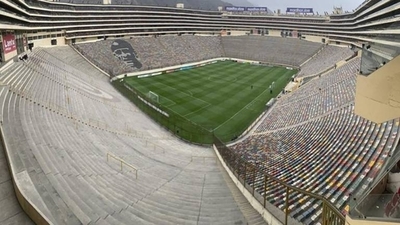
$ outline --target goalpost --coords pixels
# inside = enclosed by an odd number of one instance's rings
[[[155,93],[151,91],[149,91],[148,94],[148,98],[153,101],[159,103],[159,95],[158,95]]]

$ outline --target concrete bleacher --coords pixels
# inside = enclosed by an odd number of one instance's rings
[[[16,182],[21,188],[22,193],[48,221],[55,224],[246,224],[248,220],[226,184],[213,151],[209,148],[188,145],[176,139],[153,122],[125,98],[113,89],[107,78],[88,64],[71,47],[58,47],[49,49],[38,49],[31,53],[27,62],[16,62],[1,73],[0,81],[8,86],[1,93],[3,131],[12,169]],[[106,156],[109,152],[121,158],[138,169],[137,180],[133,170],[126,167],[121,172],[119,162],[112,159],[107,160]],[[264,223],[260,215],[256,220],[259,225]]]
[[[225,36],[221,38],[222,44],[224,48],[226,57],[245,59],[259,61],[268,63],[299,67],[303,63],[319,51],[323,44],[302,40],[295,38],[286,38],[266,36],[252,36]]]
[[[0,224],[5,225],[10,225],[14,224],[23,225],[29,225],[34,224],[22,209],[17,200],[14,190],[13,183],[7,163],[6,155],[5,155],[3,147],[0,144],[0,205]],[[3,86],[0,91],[1,93],[6,91]]]
[[[138,59],[142,65],[140,69],[130,67],[113,56],[111,46],[114,40],[104,40],[95,42],[79,43],[75,45],[76,49],[97,66],[110,75],[119,75],[130,72],[156,69],[209,59],[221,57],[227,57],[261,61],[267,63],[289,66],[299,67],[322,48],[323,44],[292,38],[287,38],[264,36],[208,36],[186,35],[178,36],[168,35],[156,36],[158,37],[146,36],[132,37],[124,40],[130,43],[136,54]],[[334,49],[335,54],[329,55],[336,59],[340,59],[349,52],[343,53]],[[320,67],[325,68],[324,64],[319,65],[320,61],[314,62],[312,59],[310,63],[318,64],[315,68],[318,71]],[[308,74],[315,71],[305,66],[305,70]],[[326,52],[330,53],[330,47],[326,50],[322,51],[325,57]],[[314,68],[312,64],[310,67]]]
[[[315,118],[331,111],[339,107],[354,101],[355,95],[356,76],[358,67],[360,63],[360,59],[358,58],[351,61],[345,65],[305,85],[296,91],[281,98],[282,99],[275,104],[274,110],[271,111],[266,119],[261,123],[256,132],[263,132],[276,129],[283,128],[303,122]]]
[[[346,215],[350,198],[357,197],[371,187],[375,178],[393,153],[399,139],[399,119],[392,120],[381,124],[375,124],[354,114],[355,71],[361,60],[356,58],[337,70],[307,84],[291,94],[279,100],[266,117],[249,137],[243,141],[230,147],[247,160],[263,167],[266,172],[296,187],[319,194],[325,197]],[[291,193],[290,198],[290,216],[306,224],[319,224],[321,217],[322,209],[316,201],[297,193]],[[271,184],[266,195],[268,201],[283,210],[285,206],[284,200],[285,190],[275,184]],[[261,176],[253,185],[261,192],[264,186]]]
[[[118,60],[113,54],[111,47],[114,40],[106,40],[88,43],[82,43],[75,45],[79,51],[96,65],[111,75],[115,75],[142,70],[147,70],[177,65],[192,62],[215,58],[223,56],[223,52],[219,37],[215,36],[206,36],[185,35],[181,36],[163,36],[155,37],[151,36],[139,37],[132,37],[129,39],[124,39],[130,44],[137,54],[138,60],[144,65],[139,69],[135,69]]]
[[[341,47],[329,45],[326,45],[322,50],[303,65],[301,66],[301,70],[297,77],[315,76],[325,71],[330,68],[333,68],[337,62],[344,60],[352,56],[355,53],[350,49],[345,47]]]

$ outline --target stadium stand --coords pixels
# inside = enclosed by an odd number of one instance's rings
[[[399,118],[382,124],[375,124],[354,114],[355,71],[361,61],[357,57],[344,66],[321,78],[312,81],[289,96],[280,100],[253,134],[242,142],[232,145],[231,149],[237,152],[250,162],[263,167],[266,172],[296,187],[314,192],[326,197],[339,209],[346,215],[349,198],[359,193],[364,193],[394,150],[399,139]],[[322,210],[317,203],[300,194],[292,193],[290,197],[290,215],[296,219],[306,224],[314,224],[319,223]],[[284,210],[283,188],[276,185],[267,192],[267,199],[278,208]],[[255,182],[254,186],[261,190],[264,184]]]
[[[260,61],[268,63],[298,67],[317,52],[322,46],[322,44],[313,42],[306,41],[295,38],[285,38],[265,36],[224,36],[222,39],[222,43],[227,57]]]
[[[266,37],[256,36],[239,36],[233,37],[203,36],[185,35],[183,36],[136,37],[125,40],[130,43],[137,55],[138,59],[144,66],[139,69],[130,67],[113,56],[111,48],[114,40],[106,40],[94,42],[76,44],[75,47],[86,57],[103,70],[113,75],[119,75],[125,73],[141,70],[146,70],[160,68],[192,62],[215,58],[223,56],[243,59],[264,61],[268,63],[298,67],[317,52],[322,46],[322,44],[315,43],[292,38]]]
[[[3,131],[16,182],[23,187],[22,191],[26,196],[52,224],[87,224],[91,223],[112,224],[190,224],[207,223],[220,224],[247,223],[223,178],[214,155],[209,148],[190,146],[172,138],[161,128],[154,124],[108,84],[108,79],[95,70],[69,47],[50,49],[39,49],[30,54],[28,61],[15,63],[3,72],[0,80],[11,88],[4,88],[1,94],[3,114]],[[138,169],[137,180],[133,169],[126,167],[121,171],[119,162],[105,156],[110,152]],[[59,52],[63,52],[62,56],[57,57]]]
[[[34,224],[30,219],[24,212],[17,200],[14,190],[13,183],[12,179],[10,175],[6,157],[3,147],[0,144],[0,205],[0,224],[9,225],[7,224],[29,225]],[[2,87],[0,91],[1,92],[7,91]]]
[[[106,72],[110,74],[121,74],[133,70],[133,69],[123,62],[119,60],[115,57],[113,57],[113,53],[111,49],[112,40],[106,40],[98,43],[95,47],[93,43],[87,43],[76,45],[76,48],[87,58],[91,60],[94,64],[102,69]]]
[[[359,67],[360,59],[358,58],[335,70],[305,85],[297,91],[284,97],[275,104],[274,110],[270,111],[268,116],[258,128],[257,127],[256,133],[283,128],[298,124],[323,115],[353,101],[355,96],[355,87],[357,70]]]
[[[225,174],[210,149],[188,145],[179,141],[157,125],[111,87],[109,80],[68,47],[40,49],[39,46],[67,45],[87,41],[98,41],[74,46],[97,66],[112,75],[116,75],[223,56],[261,61],[268,63],[301,68],[300,76],[305,78],[303,87],[277,99],[264,118],[246,139],[231,146],[232,150],[265,172],[290,185],[323,196],[331,203],[345,215],[351,208],[349,216],[360,224],[384,221],[398,222],[400,199],[398,188],[385,197],[379,196],[380,209],[371,208],[377,217],[373,219],[356,207],[364,203],[363,197],[376,194],[371,187],[387,178],[380,179],[399,157],[395,148],[399,146],[399,118],[377,124],[354,115],[355,74],[360,64],[360,59],[349,60],[347,64],[326,73],[336,62],[348,58],[350,50],[321,44],[352,45],[363,50],[360,71],[366,77],[379,69],[400,53],[397,48],[399,38],[398,1],[365,0],[353,13],[333,12],[316,15],[297,13],[291,15],[278,12],[271,14],[218,12],[216,6],[224,6],[220,0],[183,0],[186,9],[176,9],[177,0],[112,0],[109,6],[102,5],[102,0],[4,0],[0,2],[3,47],[1,54],[0,76],[1,132],[7,148],[4,154],[0,153],[0,224],[33,224],[17,205],[16,198],[11,196],[13,178],[17,188],[28,200],[22,203],[33,204],[51,224],[253,224],[245,212],[241,206],[246,201],[238,201]],[[289,216],[305,224],[321,224],[321,215],[325,214],[325,224],[332,224],[332,210],[324,214],[320,202],[294,191],[289,194]],[[259,176],[256,180],[243,176],[245,189],[257,188],[256,193],[264,193],[268,201],[277,207],[271,213],[285,211],[285,188],[270,181],[268,186]],[[133,46],[132,53],[139,62],[134,69],[113,57],[113,38],[127,38],[136,35],[157,35],[124,39]],[[253,36],[206,37],[196,36],[233,33],[246,33],[275,35],[279,32],[295,35],[295,30],[299,38],[288,38]],[[26,50],[27,44],[37,47],[26,62],[10,62]],[[119,161],[105,156],[110,152],[140,169],[136,180],[135,170],[126,165],[121,172]],[[8,33],[15,36],[9,52],[4,48]],[[232,173],[240,179],[242,167],[231,167]],[[256,224],[265,223],[257,213]],[[342,218],[336,224],[352,224]],[[5,155],[12,161],[7,168]],[[319,41],[320,45],[301,39]],[[183,35],[179,36],[157,36],[166,34]]]
[[[185,8],[210,10],[217,11],[218,6],[227,6],[232,5],[226,2],[218,0],[186,0],[182,1],[172,0],[112,0],[112,5],[140,5],[151,6],[176,7],[176,3],[184,3]],[[60,0],[60,2],[79,4],[103,4],[103,0]]]
[[[342,60],[344,60],[352,56],[355,53],[351,49],[343,47],[331,46],[333,45],[326,45],[322,50],[303,65],[301,66],[301,70],[298,75],[298,77],[314,76],[320,74],[328,69],[333,68],[336,63]]]
[[[200,36],[187,35],[183,36],[171,36],[149,37],[134,37],[125,40],[130,43],[136,53],[137,53],[138,59],[143,65],[139,70],[146,70],[182,64],[190,62],[194,62],[223,56],[223,50],[221,46],[219,37],[215,36]],[[114,40],[105,40],[97,42],[77,44],[76,47],[82,54],[93,62],[103,70],[113,75],[118,75],[138,70],[128,66],[113,56],[111,46]]]

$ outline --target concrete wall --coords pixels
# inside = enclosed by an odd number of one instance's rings
[[[103,39],[99,39],[96,37],[93,37],[89,38],[79,38],[75,39],[75,43],[78,43],[91,42],[102,40]],[[67,40],[67,43],[70,44],[71,40]]]
[[[34,47],[48,47],[53,46],[50,41],[56,39],[57,41],[57,46],[64,45],[66,44],[65,39],[65,37],[55,37],[51,38],[48,38],[32,40],[27,43],[34,43]]]
[[[224,168],[228,173],[233,182],[235,183],[238,188],[243,194],[249,202],[261,215],[267,223],[267,224],[272,225],[282,225],[282,223],[273,215],[263,207],[256,198],[253,197],[252,193],[249,192],[230,170],[225,163],[215,146],[213,146],[215,152],[217,156]]]
[[[269,36],[281,37],[281,31],[279,30],[269,30]]]
[[[250,33],[250,29],[248,30],[241,30],[243,31],[235,30],[229,31],[231,34],[231,36],[236,36],[245,35],[249,33]]]
[[[319,43],[323,43],[322,40],[323,39],[327,40],[327,38],[319,36],[307,35],[302,35],[304,41],[305,40]]]
[[[400,117],[400,56],[397,57],[368,76],[358,75],[357,79],[355,103],[355,113],[360,116],[376,123],[380,123]]]
[[[21,206],[21,207],[25,212],[36,224],[40,224],[47,225],[49,224],[48,219],[37,210],[34,206],[24,195],[21,191],[21,187],[20,186],[16,180],[14,175],[15,171],[10,163],[9,153],[8,153],[10,149],[7,146],[4,136],[3,131],[1,126],[0,128],[0,144],[3,146],[7,162],[12,179],[15,192],[18,201]]]

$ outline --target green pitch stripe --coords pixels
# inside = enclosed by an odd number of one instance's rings
[[[276,96],[285,86],[296,71],[280,67],[270,67],[236,63],[229,61],[224,61],[202,67],[151,77],[141,78],[133,77],[125,79],[125,81],[146,95],[150,90],[159,95],[160,103],[176,113],[195,123],[212,130],[226,141],[239,134],[249,126],[255,118],[257,118],[264,109],[265,105],[271,98]],[[270,94],[268,87],[274,82],[276,87],[273,94]]]

